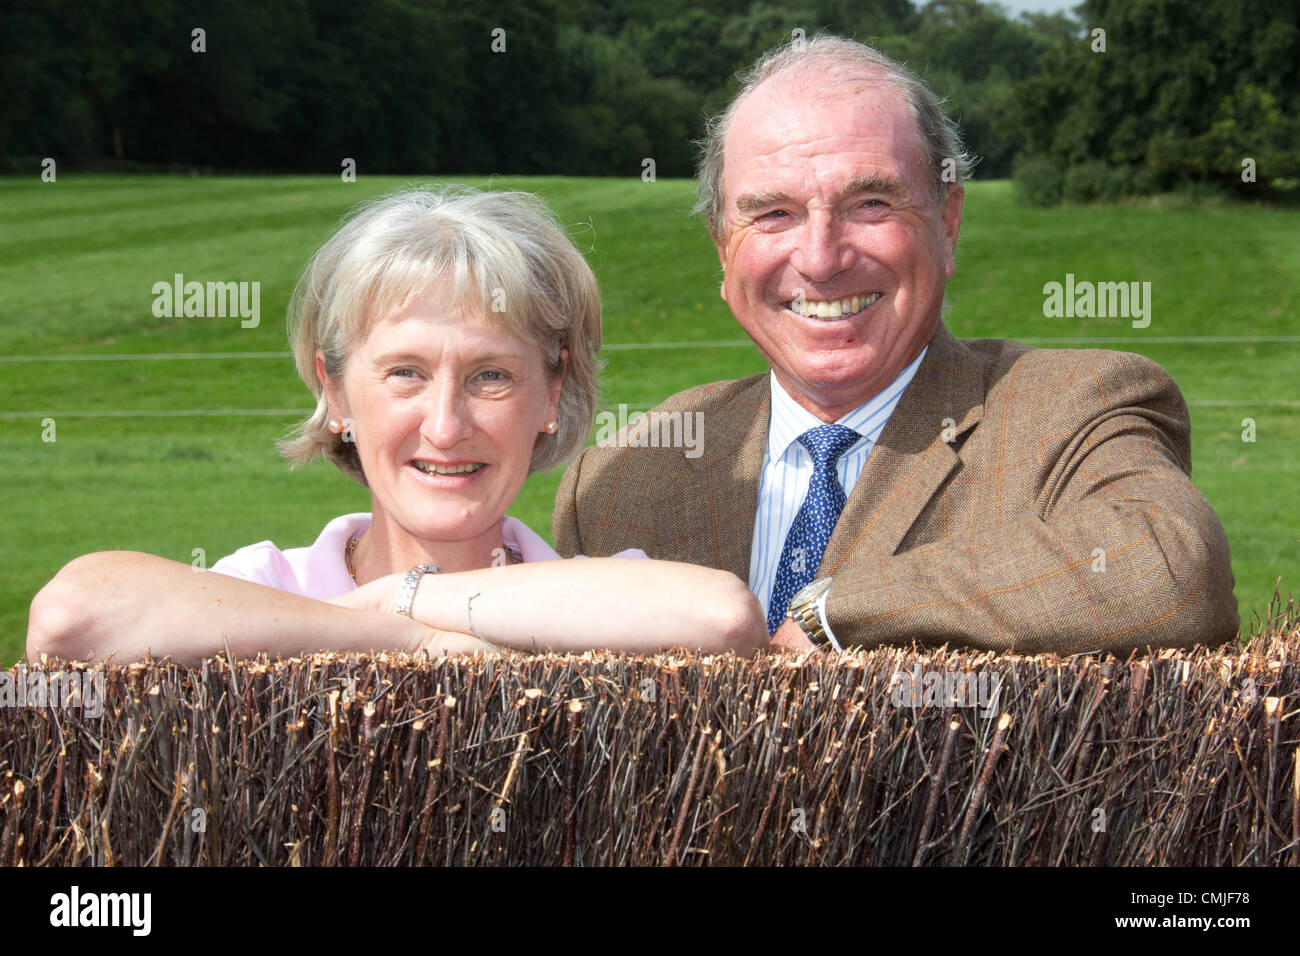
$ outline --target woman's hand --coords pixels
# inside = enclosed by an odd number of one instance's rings
[[[745,658],[770,645],[761,605],[742,580],[730,573],[676,562],[614,558],[590,558],[581,560],[549,561],[425,576],[416,592],[411,613],[416,622],[450,636],[444,641],[430,641],[429,653],[477,653],[490,646],[479,634],[504,647],[527,652],[581,652],[595,647],[634,653],[652,653],[676,647],[717,653],[731,651]],[[393,614],[404,574],[393,574],[371,581],[328,602],[342,607]]]
[[[475,637],[458,632],[429,628],[427,637],[421,644],[418,650],[423,650],[432,657],[457,654],[471,654],[485,656],[500,656],[503,652],[501,647]]]
[[[337,606],[382,613],[394,613],[396,609],[396,598],[403,574],[391,574],[376,579],[345,593],[329,599],[326,602]]]
[[[396,597],[405,574],[391,574],[371,581],[344,594],[328,599],[327,603],[342,607],[385,614],[396,614]],[[479,654],[493,656],[502,654],[501,648],[485,640],[460,632],[425,625],[425,636],[413,650],[427,652],[431,657],[455,654]]]
[[[735,574],[681,563],[620,558],[590,558],[581,560],[545,561],[433,575],[418,588],[412,607],[412,617],[427,626],[488,639],[501,646],[527,652],[579,653],[593,648],[636,653],[652,653],[677,647],[715,653],[730,651],[747,658],[770,643],[759,601]],[[379,586],[381,598],[369,593],[350,598],[371,607],[396,598],[398,576]]]

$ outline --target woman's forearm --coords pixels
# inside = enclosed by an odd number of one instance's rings
[[[265,652],[271,655],[290,656],[330,649],[344,651],[441,649],[451,653],[480,649],[479,641],[453,634],[442,639],[420,623],[398,615],[343,608],[140,552],[104,552],[83,556],[69,563],[32,601],[26,648],[30,659],[44,653],[67,659],[117,662],[143,658],[147,654],[189,664],[217,654],[245,658]]]
[[[768,643],[768,634],[757,597],[732,573],[676,562],[611,558],[591,558],[531,563],[443,575],[426,575],[421,581],[412,611],[415,618],[433,627],[474,634],[492,642],[521,650],[566,652],[600,648],[645,653],[676,647],[709,651],[732,651],[747,656]]]

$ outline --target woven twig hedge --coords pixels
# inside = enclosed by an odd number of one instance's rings
[[[594,655],[441,660],[325,655],[284,662],[209,663],[198,670],[155,664],[104,668],[106,703],[98,719],[76,708],[0,707],[0,863],[180,865],[659,864],[1295,865],[1300,858],[1299,634],[1276,633],[1235,653],[1173,652],[1126,661],[886,649],[842,656],[767,656],[751,662],[724,657]],[[965,672],[1002,680],[996,708],[926,702],[915,677]]]

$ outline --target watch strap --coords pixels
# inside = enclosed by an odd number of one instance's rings
[[[838,643],[829,632],[825,611],[825,605],[831,582],[829,577],[816,580],[797,593],[788,606],[787,616],[797,623],[814,646],[825,649],[830,648],[841,649]]]

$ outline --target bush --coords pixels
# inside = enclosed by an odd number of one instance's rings
[[[1121,195],[1130,196],[1144,196],[1156,194],[1161,191],[1161,181],[1159,173],[1150,166],[1143,164],[1135,164],[1116,168],[1116,176],[1120,179],[1123,189]]]
[[[1057,163],[1042,155],[1017,163],[1015,181],[1022,202],[1032,206],[1048,206],[1066,202],[1081,203],[1110,202],[1132,196],[1153,194],[1159,191],[1161,183],[1157,171],[1143,164],[1111,165],[1099,160],[1091,160],[1062,169]]]
[[[1186,179],[1177,184],[1175,191],[1178,195],[1198,205],[1220,202],[1229,197],[1228,191],[1222,184],[1211,181],[1196,179]]]
[[[1053,206],[1059,204],[1062,198],[1064,183],[1064,175],[1059,165],[1054,161],[1042,156],[1018,158],[1014,165],[1013,179],[1019,201],[1023,204],[1035,207]]]
[[[1123,177],[1119,170],[1124,167],[1113,168],[1101,161],[1093,160],[1069,167],[1064,178],[1063,198],[1068,202],[1085,203],[1113,200],[1122,196]]]

